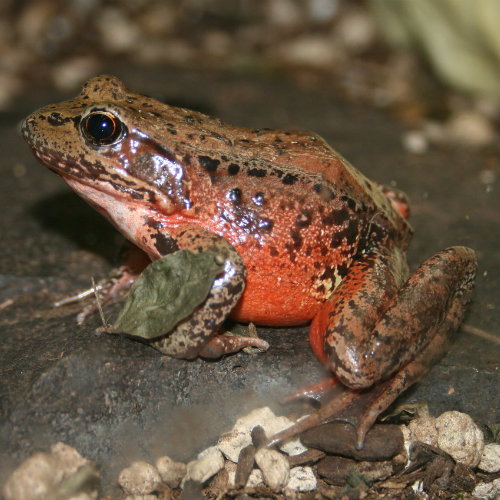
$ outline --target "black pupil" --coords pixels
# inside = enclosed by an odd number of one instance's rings
[[[107,113],[95,112],[87,116],[84,121],[84,130],[85,134],[89,140],[100,145],[108,145],[116,141],[116,139],[121,135],[121,122],[116,117],[108,115]]]

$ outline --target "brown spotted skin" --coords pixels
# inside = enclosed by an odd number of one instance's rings
[[[312,320],[310,339],[314,351],[339,377],[344,384],[356,389],[369,387],[402,371],[432,345],[445,345],[435,340],[458,327],[471,293],[476,264],[472,250],[454,246],[434,256],[409,278],[405,254],[413,232],[406,220],[409,206],[404,195],[367,179],[315,134],[235,127],[193,111],[172,107],[126,89],[118,79],[106,75],[89,80],[75,99],[45,107],[29,116],[23,126],[24,136],[40,161],[63,177],[74,190],[110,220],[126,237],[154,259],[180,249],[220,251],[228,266],[225,274],[204,305],[173,332],[156,342],[155,347],[173,356],[192,357],[204,353],[222,321],[230,314],[235,319],[270,325],[298,325]],[[95,139],[90,117],[113,117],[112,142],[105,144]],[[443,327],[452,311],[455,317],[452,328]]]

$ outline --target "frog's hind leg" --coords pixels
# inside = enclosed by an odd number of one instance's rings
[[[466,247],[452,247],[438,253],[423,263],[405,283],[404,259],[397,251],[391,255],[370,254],[353,265],[352,270],[320,312],[311,325],[310,339],[315,352],[349,389],[325,404],[306,426],[315,425],[313,421],[338,416],[354,422],[358,429],[358,446],[362,443],[366,433],[381,412],[393,402],[397,396],[421,377],[446,351],[449,338],[459,326],[472,292],[477,265],[474,252]],[[350,411],[353,418],[346,416]]]
[[[436,254],[424,262],[403,285],[394,292],[394,287],[402,277],[397,275],[397,261],[399,257],[373,256],[363,278],[349,274],[322,312],[326,316],[327,324],[324,339],[324,351],[328,365],[341,381],[350,388],[365,389],[382,380],[386,379],[412,360],[444,329],[450,336],[460,325],[472,292],[477,265],[473,250],[463,247],[451,247]],[[380,288],[386,284],[389,292],[384,295]]]

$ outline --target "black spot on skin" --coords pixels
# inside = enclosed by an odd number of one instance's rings
[[[247,175],[261,178],[266,176],[267,174],[267,170],[265,169],[251,168],[247,171]]]
[[[236,163],[231,163],[228,167],[228,171],[229,175],[237,175],[240,169],[239,165],[235,164]]]
[[[320,184],[316,184],[313,186],[313,190],[317,193],[320,193],[322,189],[322,185]]]
[[[186,153],[183,158],[184,165],[186,165],[190,164],[191,158],[191,156],[190,155]]]
[[[303,239],[297,231],[291,230],[290,235],[293,241],[293,248],[297,250],[302,246]]]
[[[322,220],[323,224],[328,225],[341,225],[348,219],[348,214],[347,209],[343,208],[338,210],[333,210],[326,216]]]
[[[278,136],[276,136],[274,140],[274,142],[281,143],[282,141],[282,139]]]
[[[166,255],[174,252],[180,249],[179,248],[176,242],[173,238],[166,236],[161,233],[156,233],[152,235],[155,240],[155,246],[161,255]]]
[[[256,206],[262,206],[264,203],[264,193],[260,192],[258,192],[252,197],[252,200]]]
[[[212,173],[216,171],[218,166],[220,163],[220,161],[216,159],[211,158],[207,156],[199,156],[198,158],[199,162],[203,169],[207,171],[208,172]]]
[[[286,174],[282,180],[283,184],[288,185],[292,185],[298,180],[297,176],[290,174]]]
[[[231,201],[233,203],[237,203],[241,201],[241,198],[242,194],[241,190],[237,188],[232,188],[226,195],[227,199]]]
[[[331,240],[330,245],[333,248],[340,246],[344,239],[347,246],[353,246],[356,241],[358,234],[358,227],[357,222],[351,219],[345,228],[337,232],[333,235]]]
[[[348,266],[344,265],[338,265],[337,267],[337,271],[338,275],[342,278],[347,275],[348,271]]]
[[[49,123],[54,126],[59,126],[63,125],[69,121],[70,121],[70,118],[63,118],[61,114],[62,113],[54,112],[49,115],[47,119],[48,123]]]
[[[174,128],[168,127],[167,129],[170,134],[175,135],[177,134],[177,132]]]
[[[271,246],[270,248],[269,246],[270,255],[275,257],[279,255],[279,253],[275,247]]]
[[[187,115],[183,117],[184,121],[190,124],[193,124],[195,121],[194,117],[190,115]]]

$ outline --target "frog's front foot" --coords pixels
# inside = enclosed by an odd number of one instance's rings
[[[76,318],[78,324],[82,324],[85,320],[97,310],[100,304],[102,306],[122,293],[128,291],[141,272],[143,271],[150,262],[149,257],[141,250],[133,244],[126,242],[121,249],[119,260],[125,264],[117,268],[113,269],[107,277],[100,280],[91,287],[76,294],[62,299],[53,304],[54,307],[59,307],[83,301],[90,297],[95,299],[89,304],[84,306]]]
[[[202,348],[198,354],[201,357],[212,359],[217,359],[227,354],[235,353],[240,351],[247,347],[255,347],[262,351],[267,351],[269,347],[268,342],[257,337],[253,337],[237,336],[224,334],[222,335],[216,335],[210,339],[206,345]]]
[[[96,298],[91,303],[87,305],[77,314],[76,319],[77,323],[81,324],[99,308],[98,303],[103,305],[110,301],[123,291],[127,291],[131,286],[137,277],[137,274],[130,271],[128,267],[123,266],[113,270],[108,277],[101,280],[93,286],[74,295],[66,297],[52,304],[55,308],[83,301],[90,297]]]

